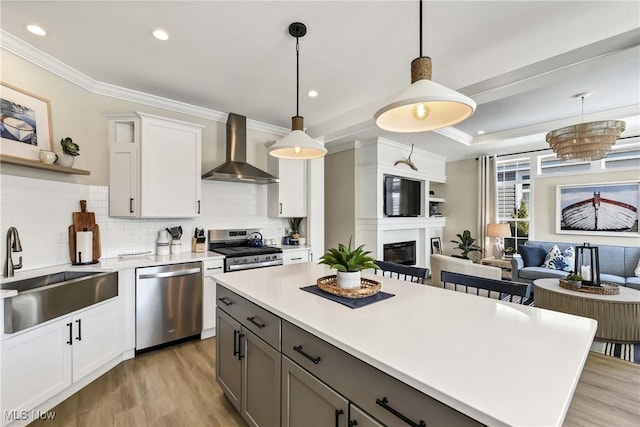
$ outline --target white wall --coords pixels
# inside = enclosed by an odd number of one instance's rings
[[[325,203],[325,243],[328,248],[337,247],[339,243],[346,243],[351,235],[357,242],[356,229],[356,204],[355,200],[356,188],[356,180],[355,149],[351,148],[347,150],[331,153],[325,156],[325,191],[324,195]]]

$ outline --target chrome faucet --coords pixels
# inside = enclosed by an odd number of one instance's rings
[[[6,255],[7,259],[4,268],[4,277],[14,277],[14,270],[22,268],[22,256],[20,256],[18,264],[14,264],[12,258],[12,252],[22,252],[22,249],[19,236],[18,230],[13,226],[8,229],[7,233],[6,242]]]

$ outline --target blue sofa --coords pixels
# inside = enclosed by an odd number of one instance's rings
[[[640,258],[640,247],[630,247],[601,245],[597,245],[599,253],[600,275],[600,281],[612,283],[640,290],[640,277],[634,276],[634,271]],[[545,268],[538,266],[526,266],[522,257],[514,257],[511,262],[512,266],[512,281],[527,283],[533,283],[534,280],[540,278],[562,278],[569,273],[564,271]],[[555,244],[562,251],[571,246],[578,246],[581,244],[537,241],[529,241],[524,245],[542,247],[547,254]]]

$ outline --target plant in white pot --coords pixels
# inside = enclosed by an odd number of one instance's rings
[[[78,144],[74,143],[71,138],[67,137],[61,140],[61,149],[56,153],[58,157],[55,163],[61,166],[72,167],[75,159],[75,157],[79,155],[79,148]]]
[[[337,270],[337,286],[346,289],[355,289],[361,287],[361,271],[364,269],[379,269],[380,267],[375,263],[375,259],[368,255],[372,252],[363,250],[364,244],[352,250],[350,237],[348,247],[343,244],[339,244],[337,249],[333,248],[329,249],[326,254],[320,258],[319,264],[325,264]]]

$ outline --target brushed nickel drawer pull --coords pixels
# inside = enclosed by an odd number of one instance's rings
[[[217,299],[227,306],[227,307],[233,304],[233,302],[226,297],[221,297]]]
[[[426,427],[424,420],[420,420],[419,423],[415,423],[410,419],[390,406],[388,404],[388,400],[385,396],[381,399],[376,399],[376,404],[377,404],[393,414],[394,415],[399,418],[406,423],[413,427]]]
[[[293,349],[317,365],[321,360],[320,356],[314,357],[303,351],[302,346],[300,345],[298,346],[294,346]]]

